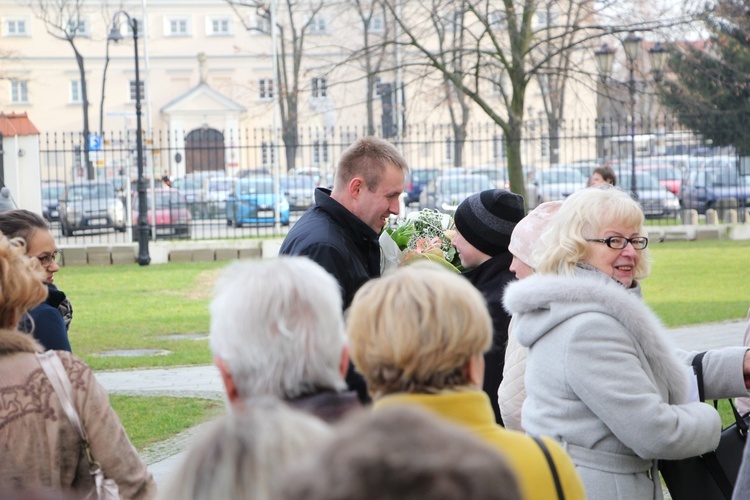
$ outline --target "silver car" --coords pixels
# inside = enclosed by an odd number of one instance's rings
[[[123,233],[126,228],[126,211],[124,202],[117,194],[114,186],[111,182],[95,181],[84,181],[67,185],[59,204],[59,212],[62,234],[66,236],[72,236],[74,231],[90,229],[103,229],[112,228]]]
[[[486,190],[495,188],[494,184],[490,181],[488,176],[477,174],[455,173],[447,174],[443,173],[430,181],[420,194],[420,207],[436,209],[448,213],[454,212],[459,204],[470,195],[476,193]]]

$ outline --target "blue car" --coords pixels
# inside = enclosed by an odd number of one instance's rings
[[[280,188],[276,188],[273,177],[267,176],[260,176],[235,179],[226,199],[226,215],[227,225],[239,227],[246,225],[275,225],[277,214],[281,225],[288,226],[290,222],[290,208],[289,203]]]

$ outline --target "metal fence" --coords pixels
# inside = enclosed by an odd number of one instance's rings
[[[297,138],[285,146],[282,131],[263,129],[224,132],[208,128],[181,133],[147,134],[144,138],[144,175],[148,188],[150,238],[157,240],[165,238],[215,239],[283,235],[311,202],[314,185],[331,186],[338,157],[355,140],[366,135],[366,128],[299,128]],[[636,194],[648,217],[665,224],[681,224],[686,207],[704,215],[712,209],[719,211],[719,219],[733,209],[741,222],[750,204],[750,169],[732,147],[713,148],[710,141],[677,126],[673,119],[633,124],[610,121],[572,122],[551,133],[544,121],[526,121],[520,146],[526,184],[528,206],[564,196],[585,185],[595,166],[610,165],[618,175],[621,187]],[[85,144],[79,133],[52,133],[41,136],[41,172],[44,209],[59,237],[75,243],[112,243],[133,241],[133,226],[137,224],[138,201],[136,183],[138,175],[135,131],[125,131],[90,137]],[[415,173],[428,171],[430,177],[407,182],[411,210],[426,206],[447,210],[467,193],[449,182],[447,173],[485,176],[498,187],[507,187],[506,143],[502,129],[494,124],[472,124],[462,132],[449,125],[412,126],[391,140],[396,144]],[[250,213],[235,213],[243,190],[247,193],[262,191],[268,196]],[[280,197],[288,204],[288,215],[279,212]],[[93,184],[103,184],[112,188],[92,190]],[[234,201],[224,188],[235,187]],[[442,186],[432,178],[442,173]],[[103,195],[95,203],[92,196],[101,191]],[[75,185],[88,186],[88,191],[76,190]],[[456,136],[466,135],[464,141],[456,141]],[[448,199],[439,199],[444,190]]]

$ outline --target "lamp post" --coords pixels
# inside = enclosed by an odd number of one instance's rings
[[[119,29],[118,18],[121,14],[125,16],[133,34],[135,63],[135,82],[136,132],[137,166],[138,178],[137,182],[138,204],[138,219],[137,223],[138,251],[137,261],[142,266],[148,265],[150,261],[148,242],[149,234],[147,196],[147,183],[144,175],[142,114],[141,105],[141,85],[139,69],[138,42],[138,19],[131,17],[126,11],[120,10],[114,14],[112,26],[109,34],[108,39],[117,42],[123,38]]]
[[[635,102],[637,86],[635,75],[635,70],[640,54],[643,39],[631,31],[622,42],[625,51],[626,61],[629,77],[626,83],[629,96],[629,106],[630,126],[628,131],[631,147],[631,193],[634,199],[638,200],[636,172],[635,123]],[[601,78],[605,82],[610,76],[614,61],[615,49],[610,47],[605,43],[594,53]],[[658,42],[649,52],[650,61],[655,80],[659,80],[668,56],[668,49]]]

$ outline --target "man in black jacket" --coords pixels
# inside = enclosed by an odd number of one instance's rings
[[[319,264],[336,278],[341,288],[344,309],[348,308],[355,293],[363,283],[372,278],[380,276],[380,250],[378,238],[390,215],[399,214],[399,196],[403,191],[408,167],[401,153],[390,143],[381,139],[367,137],[358,140],[344,152],[338,164],[332,190],[317,188],[315,192],[315,204],[302,215],[289,232],[280,248],[280,254],[307,256]],[[349,388],[356,389],[362,401],[369,401],[363,379],[350,367],[347,377]]]

